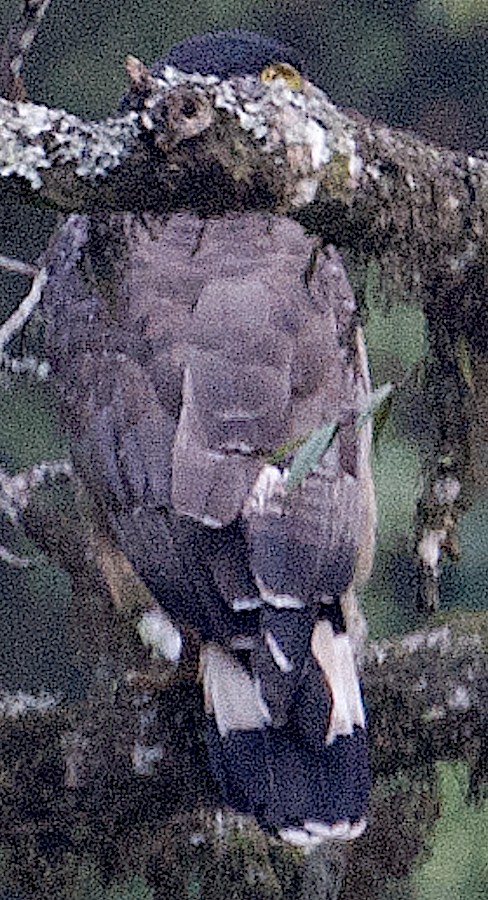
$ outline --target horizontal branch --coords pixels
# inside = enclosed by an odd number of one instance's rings
[[[364,674],[365,689],[371,720],[371,735],[376,763],[380,768],[411,764],[430,758],[476,758],[488,729],[488,655],[486,645],[488,617],[482,614],[456,614],[447,624],[369,645]]]
[[[68,480],[73,477],[72,465],[68,459],[43,461],[30,468],[11,475],[0,467],[0,513],[9,518],[15,524],[20,516],[25,511],[32,500],[32,495],[40,488],[53,483],[57,479]]]
[[[483,738],[488,732],[488,656],[485,637],[488,622],[485,614],[467,614],[453,617],[451,624],[368,645],[364,676],[364,688],[370,722],[370,740],[374,770],[379,773],[438,759],[468,759],[474,763],[483,746]],[[54,702],[48,690],[38,700],[20,690],[15,694],[0,697],[0,718],[44,717],[52,706],[58,718],[63,715],[63,700],[58,694]],[[167,675],[158,677],[158,668],[152,660],[146,675],[139,669],[136,677],[129,659],[125,677],[129,691],[137,684],[143,684],[147,703],[154,691],[159,694],[158,686],[168,682],[167,665],[163,664]],[[162,718],[163,736],[152,726],[151,745],[180,739],[173,722],[170,729]],[[118,715],[120,731],[130,736],[129,722],[122,723],[120,709]],[[93,716],[97,701],[91,699],[86,715]],[[103,732],[103,717],[100,709],[95,715]],[[167,689],[170,693],[175,689],[171,686],[162,691],[163,702]],[[125,756],[129,759],[131,750],[128,745]],[[64,712],[69,719],[70,713],[68,705]],[[169,754],[167,746],[161,756]],[[177,687],[178,675],[172,683]]]
[[[154,829],[154,815],[164,821],[182,809],[215,808],[218,802],[202,745],[202,702],[195,682],[197,665],[184,656],[193,652],[187,645],[175,676],[168,687],[168,666],[152,658],[135,637],[135,624],[146,607],[146,599],[137,596],[129,564],[115,559],[108,546],[98,546],[77,506],[58,490],[57,475],[68,476],[68,465],[45,464],[12,477],[0,472],[6,512],[27,527],[27,534],[70,573],[73,592],[70,615],[73,662],[84,674],[89,690],[86,700],[70,703],[47,685],[39,697],[22,690],[0,696],[0,723],[5,774],[0,817],[1,831],[15,843],[20,835],[50,832],[61,821],[71,847],[71,833],[77,833],[81,823],[98,833],[121,834],[120,823],[136,821],[144,834],[137,811],[148,811]],[[483,764],[488,713],[487,616],[471,615],[453,616],[449,624],[369,645],[366,656],[364,687],[370,723],[369,741],[378,790],[374,794],[369,847],[379,846],[375,823],[407,830],[433,808],[425,794],[424,775],[430,779],[435,759],[461,759],[469,763],[472,787],[475,791],[485,775]],[[405,792],[422,790],[422,809],[404,823],[396,824],[391,788],[396,779],[403,817],[405,813]],[[83,496],[77,488],[77,501],[86,513]],[[386,792],[380,787],[386,774],[389,786]]]
[[[0,176],[20,178],[48,202],[66,209],[155,209],[162,212],[187,206],[212,212],[211,202],[217,202],[216,179],[220,201],[230,206],[256,205],[301,217],[327,240],[377,256],[409,292],[428,285],[437,272],[455,278],[484,259],[484,223],[488,210],[488,162],[483,158],[436,148],[409,134],[342,113],[320,90],[304,80],[300,90],[291,90],[280,78],[268,85],[250,77],[220,81],[214,76],[189,75],[167,67],[163,79],[152,78],[139,62],[131,58],[127,64],[133,87],[125,107],[132,105],[138,110],[101,123],[85,122],[71,114],[32,104],[0,102]]]
[[[303,897],[333,896],[323,885],[347,880],[347,896],[379,898],[386,896],[388,885],[406,875],[431,844],[433,826],[440,812],[435,760],[438,756],[468,759],[471,791],[476,795],[482,785],[484,749],[488,703],[468,711],[456,671],[464,668],[467,682],[486,699],[486,656],[477,638],[476,617],[465,617],[463,638],[455,625],[384,642],[370,648],[365,683],[371,720],[370,737],[375,778],[370,805],[370,826],[364,837],[328,866],[327,862],[338,845],[328,845],[306,858],[258,830],[251,819],[222,811],[201,743],[202,715],[198,692],[189,682],[176,684],[156,695],[153,689],[105,681],[107,697],[70,705],[48,690],[36,696],[22,691],[0,695],[3,776],[1,788],[0,823],[5,846],[13,849],[10,868],[13,884],[39,883],[49,864],[50,884],[58,877],[57,897],[75,896],[71,881],[74,855],[82,845],[85,861],[117,873],[118,880],[132,871],[146,873],[150,884],[171,885],[165,896],[185,896],[190,871],[203,879],[203,864],[209,869],[203,885],[211,885],[218,870],[223,890],[216,889],[218,897],[292,897],[304,877]],[[426,687],[439,666],[437,674],[458,685],[445,706],[425,703]],[[487,627],[480,618],[480,632]]]
[[[87,123],[69,113],[26,102],[13,103],[0,99],[0,177],[22,179],[47,202],[62,209],[86,208],[94,201],[96,176],[104,176],[121,165],[125,157],[134,150],[134,138],[138,133],[134,114],[100,123]],[[102,191],[100,206],[104,206],[104,195]]]
[[[383,771],[430,758],[475,758],[488,730],[488,616],[484,613],[458,613],[444,623],[403,636],[368,644],[366,651],[363,675],[364,689],[370,724],[370,738],[375,769]],[[98,533],[92,518],[93,511],[79,484],[75,495],[58,492],[58,484],[74,487],[67,479],[71,472],[69,464],[62,461],[58,463],[46,463],[11,477],[0,471],[0,506],[13,522],[21,522],[29,538],[69,573],[72,579],[72,615],[77,645],[87,667],[96,669],[99,653],[107,660],[107,647],[113,655],[111,666],[117,680],[130,686],[145,685],[145,689],[159,693],[162,685],[168,685],[168,664],[155,662],[149,648],[143,649],[140,639],[142,616],[154,606],[154,601],[122,553]],[[185,632],[185,644],[176,678],[193,683],[197,670],[198,645],[195,635]]]
[[[38,273],[37,267],[33,265],[17,259],[5,256],[0,254],[0,268],[12,273],[33,277]]]
[[[60,697],[44,691],[38,694],[33,694],[19,690],[14,692],[4,691],[0,693],[0,720],[18,720],[28,714],[34,714],[42,717],[42,716],[56,708],[60,701]]]

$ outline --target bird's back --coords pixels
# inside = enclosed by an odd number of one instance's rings
[[[325,738],[331,715],[331,693],[319,644],[347,632],[347,606],[341,602],[352,584],[358,557],[371,555],[374,525],[367,429],[356,428],[358,414],[368,401],[369,383],[354,299],[338,254],[306,234],[298,223],[283,217],[249,211],[206,220],[185,212],[167,218],[116,214],[104,219],[71,216],[51,247],[45,300],[48,353],[62,390],[65,419],[71,434],[76,465],[98,500],[107,526],[138,572],[175,621],[197,628],[203,641],[223,649],[206,653],[206,703],[212,723],[221,722],[208,741],[215,759],[224,732],[251,738],[252,728],[233,725],[216,672],[226,671],[229,684],[241,665],[241,693],[253,692],[262,707],[255,752],[268,753],[275,740],[283,774],[294,761],[303,781],[303,740],[317,751],[316,733]],[[288,492],[285,484],[296,447],[326,422],[339,426],[334,442],[302,484]],[[264,824],[291,825],[313,817],[311,788],[303,811],[295,815],[270,796],[259,814]],[[364,757],[363,724],[357,709],[346,729]],[[250,795],[237,806],[259,812]],[[237,788],[228,782],[224,789],[231,802]],[[294,717],[300,737],[286,731]],[[322,813],[321,820],[337,819],[338,812]],[[219,654],[230,654],[227,669]],[[237,647],[249,648],[244,660]],[[252,710],[247,721],[258,722]]]

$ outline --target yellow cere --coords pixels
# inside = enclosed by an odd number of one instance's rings
[[[265,84],[269,84],[274,80],[278,78],[284,79],[288,86],[293,89],[298,90],[302,89],[302,78],[299,72],[292,66],[286,63],[275,63],[266,67],[261,71],[260,76],[261,81]]]

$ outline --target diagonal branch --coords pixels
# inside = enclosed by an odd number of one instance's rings
[[[33,493],[42,486],[54,482],[57,478],[68,479],[73,477],[72,464],[66,459],[39,462],[29,469],[11,475],[4,469],[0,467],[0,514],[4,514],[13,523],[17,523],[19,517],[26,509],[31,502]]]
[[[22,8],[3,45],[0,49],[0,91],[4,97],[14,101],[25,99],[25,90],[22,78],[22,72],[25,66],[26,57],[34,41],[41,23],[51,3],[51,0],[23,0]]]
[[[14,553],[2,544],[0,544],[0,561],[15,568],[19,568],[21,569],[26,568],[32,565],[34,561],[31,557],[21,557]]]
[[[37,275],[38,271],[37,267],[23,261],[2,255],[0,255],[0,268],[13,273],[27,276],[28,277],[33,277]]]
[[[45,269],[40,269],[33,279],[32,286],[29,292],[9,318],[0,326],[0,362],[5,347],[18,331],[22,329],[39,303],[42,295],[42,290],[47,281],[47,277]]]

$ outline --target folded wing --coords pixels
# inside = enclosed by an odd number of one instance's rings
[[[297,840],[356,834],[363,819],[368,786],[363,709],[352,646],[363,625],[355,598],[355,582],[368,575],[374,542],[375,512],[369,459],[370,427],[357,428],[357,414],[367,406],[370,391],[366,357],[354,301],[340,258],[333,248],[323,248],[290,219],[250,212],[206,220],[185,213],[166,219],[116,215],[103,220],[72,215],[50,249],[44,306],[47,323],[47,349],[63,395],[63,411],[78,469],[97,498],[103,521],[157,599],[177,623],[197,629],[203,642],[202,662],[210,757],[225,797],[234,807],[254,813],[265,827],[279,827]],[[312,472],[290,490],[287,483],[296,447],[325,422],[338,425],[337,435]]]

